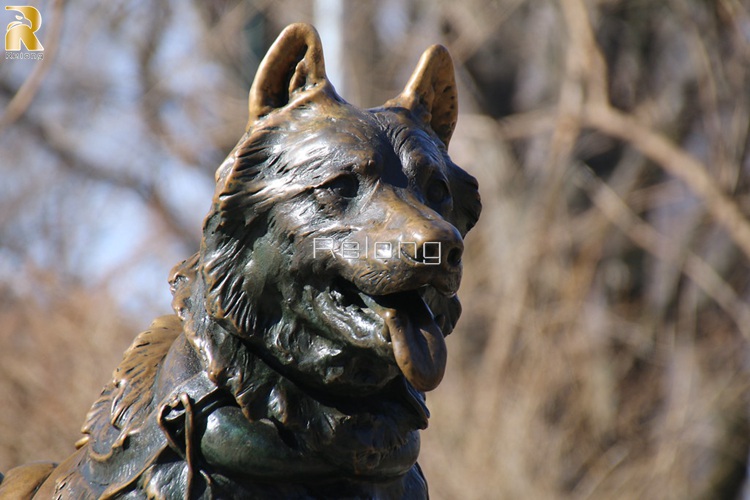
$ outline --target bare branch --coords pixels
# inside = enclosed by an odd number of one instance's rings
[[[668,172],[685,182],[690,189],[704,201],[707,210],[719,224],[723,226],[746,256],[750,259],[750,223],[734,201],[727,195],[711,177],[706,166],[634,116],[616,109],[609,102],[606,90],[606,66],[593,34],[593,30],[582,0],[560,0],[571,39],[570,50],[576,54],[575,58],[584,62],[582,68],[588,93],[582,109],[585,124],[628,143]]]
[[[134,176],[100,168],[83,158],[41,124],[34,122],[29,116],[22,116],[19,123],[28,128],[34,136],[39,138],[41,143],[59,158],[61,166],[73,172],[99,182],[119,187],[132,192],[139,196],[164,224],[168,230],[186,244],[196,248],[199,243],[199,236],[194,229],[185,226],[154,185],[148,180],[140,179]]]
[[[674,265],[683,268],[683,272],[733,319],[736,325],[746,338],[750,339],[750,310],[732,288],[708,263],[699,256],[687,249],[682,248],[634,213],[622,198],[605,183],[600,180],[589,168],[579,168],[576,172],[575,181],[578,186],[585,190],[594,203],[608,219],[627,235],[630,240],[656,257]]]

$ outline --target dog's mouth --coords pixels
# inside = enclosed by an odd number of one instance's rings
[[[366,304],[383,319],[392,345],[396,361],[403,374],[416,389],[423,391],[429,391],[437,387],[443,378],[447,357],[447,351],[443,333],[435,321],[429,307],[417,290],[379,296],[361,295]]]
[[[341,328],[349,331],[355,339],[376,331],[385,343],[390,343],[396,363],[407,380],[419,391],[429,391],[437,387],[443,378],[446,365],[447,351],[443,333],[419,290],[412,290],[383,295],[366,294],[347,281],[341,281],[331,288],[328,294],[331,302],[327,308],[332,315],[334,320]]]

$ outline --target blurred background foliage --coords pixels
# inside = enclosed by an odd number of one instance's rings
[[[742,494],[748,454],[748,343],[750,327],[750,7],[748,0],[432,0],[278,0],[138,1],[33,1],[43,15],[44,62],[0,59],[0,471],[25,461],[64,458],[71,450],[86,412],[133,337],[155,316],[169,312],[168,272],[172,265],[195,252],[213,188],[213,172],[245,128],[247,93],[260,57],[286,23],[312,21],[322,32],[330,79],[347,100],[363,107],[376,106],[399,92],[424,48],[437,41],[449,47],[456,64],[461,111],[451,157],[478,178],[485,208],[479,224],[468,239],[462,290],[463,319],[448,341],[450,357],[446,380],[428,397],[433,416],[423,439],[422,462],[434,499],[595,498],[730,499]]]

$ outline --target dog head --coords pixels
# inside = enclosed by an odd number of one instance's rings
[[[247,349],[293,380],[318,390],[364,394],[379,390],[401,374],[420,391],[432,390],[441,381],[446,361],[445,335],[450,333],[461,311],[455,295],[460,283],[463,237],[477,220],[481,209],[476,180],[452,162],[446,152],[457,117],[457,99],[452,63],[445,48],[435,45],[425,52],[403,92],[380,108],[363,111],[343,101],[326,77],[321,43],[313,27],[299,24],[288,27],[275,42],[260,67],[250,93],[249,121],[246,133],[216,173],[217,186],[211,210],[205,221],[203,243],[196,263],[209,316]],[[215,341],[206,341],[202,348],[220,350]],[[214,365],[221,356],[211,352],[206,356]]]

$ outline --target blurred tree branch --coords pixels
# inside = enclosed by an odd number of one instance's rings
[[[651,225],[636,215],[622,198],[588,168],[580,167],[576,170],[574,177],[576,184],[584,190],[594,202],[596,207],[613,223],[623,231],[632,241],[653,255],[680,268],[733,319],[737,327],[747,339],[750,339],[750,309],[725,280],[704,260],[688,249],[682,248],[670,239],[662,235]]]
[[[711,177],[706,166],[644,122],[631,114],[616,109],[610,103],[607,90],[606,63],[596,42],[586,8],[582,0],[560,0],[570,39],[569,50],[578,64],[581,89],[585,94],[580,113],[585,124],[630,144],[669,173],[682,180],[703,200],[709,213],[725,228],[745,255],[750,259],[750,223],[738,206],[719,186]]]
[[[161,194],[153,179],[142,179],[120,171],[103,169],[93,164],[78,154],[45,125],[37,122],[28,115],[22,115],[18,117],[17,124],[27,129],[31,135],[38,138],[40,143],[58,158],[60,166],[70,171],[87,178],[123,189],[135,194],[148,206],[169,231],[187,245],[197,248],[200,242],[198,230],[185,225]],[[10,88],[5,81],[0,81],[0,91],[9,95],[14,95],[14,90]]]

